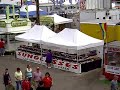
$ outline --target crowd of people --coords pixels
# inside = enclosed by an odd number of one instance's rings
[[[3,82],[5,86],[5,90],[34,90],[32,89],[39,90],[50,90],[51,86],[52,88],[53,82],[52,77],[51,77],[49,72],[46,72],[44,77],[42,73],[43,72],[41,72],[39,67],[36,68],[36,71],[33,71],[30,65],[27,65],[27,67],[24,74],[23,73],[20,68],[17,68],[14,75],[16,84],[16,86],[15,88],[13,84],[12,86],[12,82],[11,77],[7,68],[6,68],[4,73],[3,76]]]

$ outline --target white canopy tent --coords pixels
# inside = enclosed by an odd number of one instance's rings
[[[65,18],[60,16],[56,14],[52,14],[54,15],[49,15],[46,17],[53,17],[54,19],[54,24],[57,25],[59,24],[70,23],[74,21],[71,19]]]
[[[28,5],[28,13],[29,12],[34,11],[36,11],[36,5]],[[20,9],[20,11],[25,12],[27,12],[26,8],[27,6],[27,5],[23,5]],[[41,11],[44,11],[40,9],[38,9]]]
[[[51,45],[55,47],[63,48],[65,49],[66,47],[66,51],[69,53],[76,53],[77,55],[76,61],[77,60],[78,62],[79,58],[78,60],[79,51],[82,52],[79,50],[91,49],[89,48],[93,49],[92,48],[100,46],[99,51],[100,52],[99,55],[102,59],[103,57],[103,48],[104,42],[103,40],[99,40],[89,36],[83,33],[76,29],[65,28],[64,30],[50,38],[49,37],[46,43],[46,44]]]
[[[85,34],[76,29],[65,28],[64,30],[59,33],[48,39],[47,43],[52,43],[50,44],[63,46],[67,47],[66,46],[70,48],[79,50],[82,49],[94,47],[104,45],[104,41],[102,40],[96,39]]]
[[[64,5],[70,5],[72,4],[68,1],[70,0],[66,0],[63,4]]]
[[[34,43],[40,43],[45,42],[48,38],[53,36],[54,35],[56,34],[51,30],[45,26],[44,25],[40,26],[38,25],[36,25],[30,29],[25,33],[17,36],[15,38],[16,40],[29,42]]]

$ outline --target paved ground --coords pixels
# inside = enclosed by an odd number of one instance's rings
[[[5,57],[0,57],[0,74],[1,72],[0,79],[0,88],[1,88],[0,90],[4,90],[4,87],[2,83],[2,73],[3,73],[5,68],[8,68],[11,76],[12,78],[13,83],[15,86],[14,79],[14,73],[17,67],[20,67],[22,69],[23,73],[25,69],[27,64],[32,64],[30,65],[34,68],[32,69],[35,70],[35,67],[40,66],[42,72],[44,73],[48,71],[49,71],[51,75],[53,78],[54,83],[52,89],[50,90],[110,90],[108,85],[102,84],[104,83],[99,82],[99,80],[98,80],[100,76],[100,69],[98,69],[91,71],[87,73],[79,74],[80,75],[72,73],[63,71],[56,69],[48,69],[44,66],[43,66],[36,64],[21,60],[15,59],[14,56],[3,56]]]

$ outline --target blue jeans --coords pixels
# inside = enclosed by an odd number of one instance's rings
[[[16,90],[21,90],[21,81],[16,81]]]
[[[0,55],[4,55],[5,51],[5,49],[4,48],[0,48]]]

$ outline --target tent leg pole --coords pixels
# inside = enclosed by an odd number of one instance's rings
[[[78,50],[77,52],[77,64],[78,62]]]
[[[40,44],[41,56],[41,60],[42,58],[42,45]]]

